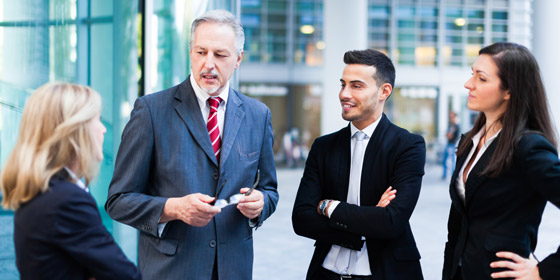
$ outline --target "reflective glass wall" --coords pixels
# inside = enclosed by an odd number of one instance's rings
[[[121,1],[51,0],[24,0],[20,1],[0,1],[0,159],[3,166],[11,163],[5,161],[14,146],[17,138],[22,111],[26,101],[33,91],[45,82],[60,81],[89,85],[101,94],[103,103],[101,119],[107,130],[103,147],[104,158],[101,164],[99,177],[91,186],[91,191],[96,200],[105,225],[110,230],[114,230],[112,220],[108,218],[103,208],[122,129],[128,117],[130,105],[138,95],[139,68],[138,63],[138,1],[130,1],[125,4]],[[0,275],[1,279],[11,279],[15,271],[13,260],[4,265],[6,275]],[[13,259],[13,247],[11,253],[4,257]],[[135,258],[135,252],[130,257]]]
[[[137,29],[138,4],[119,5],[109,1],[54,0],[50,1],[35,0],[0,2],[0,82],[1,118],[0,139],[2,164],[10,164],[5,161],[16,141],[21,113],[27,99],[36,88],[49,81],[59,81],[77,83],[91,86],[101,94],[103,102],[101,118],[107,129],[104,145],[104,157],[99,178],[92,187],[93,194],[101,205],[106,196],[108,183],[111,177],[114,157],[118,143],[117,139],[128,115],[129,105],[138,95]]]

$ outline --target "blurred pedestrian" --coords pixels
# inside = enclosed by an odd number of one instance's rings
[[[292,138],[292,135],[291,130],[287,130],[284,134],[282,140],[282,144],[284,156],[286,167],[291,168],[295,166],[294,159],[294,154],[293,150],[294,142]]]
[[[452,175],[455,168],[455,153],[457,142],[460,136],[460,128],[456,120],[456,113],[450,110],[449,115],[449,121],[448,128],[446,134],[446,138],[447,142],[443,151],[442,167],[443,169],[442,180],[446,179],[448,172],[448,162],[451,162],[451,167],[450,171]]]
[[[7,160],[1,175],[2,207],[14,209],[14,235],[16,263],[21,279],[141,279],[139,271],[126,257],[103,225],[95,200],[89,192],[88,185],[98,173],[99,164],[103,157],[102,146],[106,130],[100,120],[101,100],[99,94],[87,87],[71,84],[53,83],[42,86],[32,94],[25,107],[22,117],[19,135],[14,149]]]
[[[525,47],[512,43],[495,43],[480,50],[479,55],[472,67],[472,76],[465,84],[468,94],[468,108],[479,112],[473,127],[459,142],[457,166],[450,183],[451,206],[448,224],[448,240],[445,247],[443,279],[475,279],[480,280],[497,278],[520,279],[560,279],[560,250],[538,263],[533,255],[537,242],[538,229],[547,200],[560,207],[560,164],[556,148],[557,140],[550,117],[548,104],[538,65],[534,57]]]

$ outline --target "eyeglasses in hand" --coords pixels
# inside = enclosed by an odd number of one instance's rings
[[[255,181],[253,185],[248,191],[243,194],[240,193],[238,194],[233,195],[229,197],[229,200],[223,199],[218,199],[214,202],[214,206],[216,206],[222,208],[226,207],[226,206],[239,203],[242,197],[250,195],[254,189],[255,189],[259,182],[260,178],[260,170],[257,170],[257,176]]]

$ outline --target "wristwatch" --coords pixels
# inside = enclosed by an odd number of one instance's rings
[[[330,201],[331,200],[323,200],[320,205],[319,208],[320,211],[322,215],[327,216],[328,216],[326,212],[325,211]]]

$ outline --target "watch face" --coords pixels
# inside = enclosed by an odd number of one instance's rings
[[[320,210],[323,215],[325,215],[325,209],[327,205],[328,201],[326,200],[324,200],[321,204],[320,206]]]

